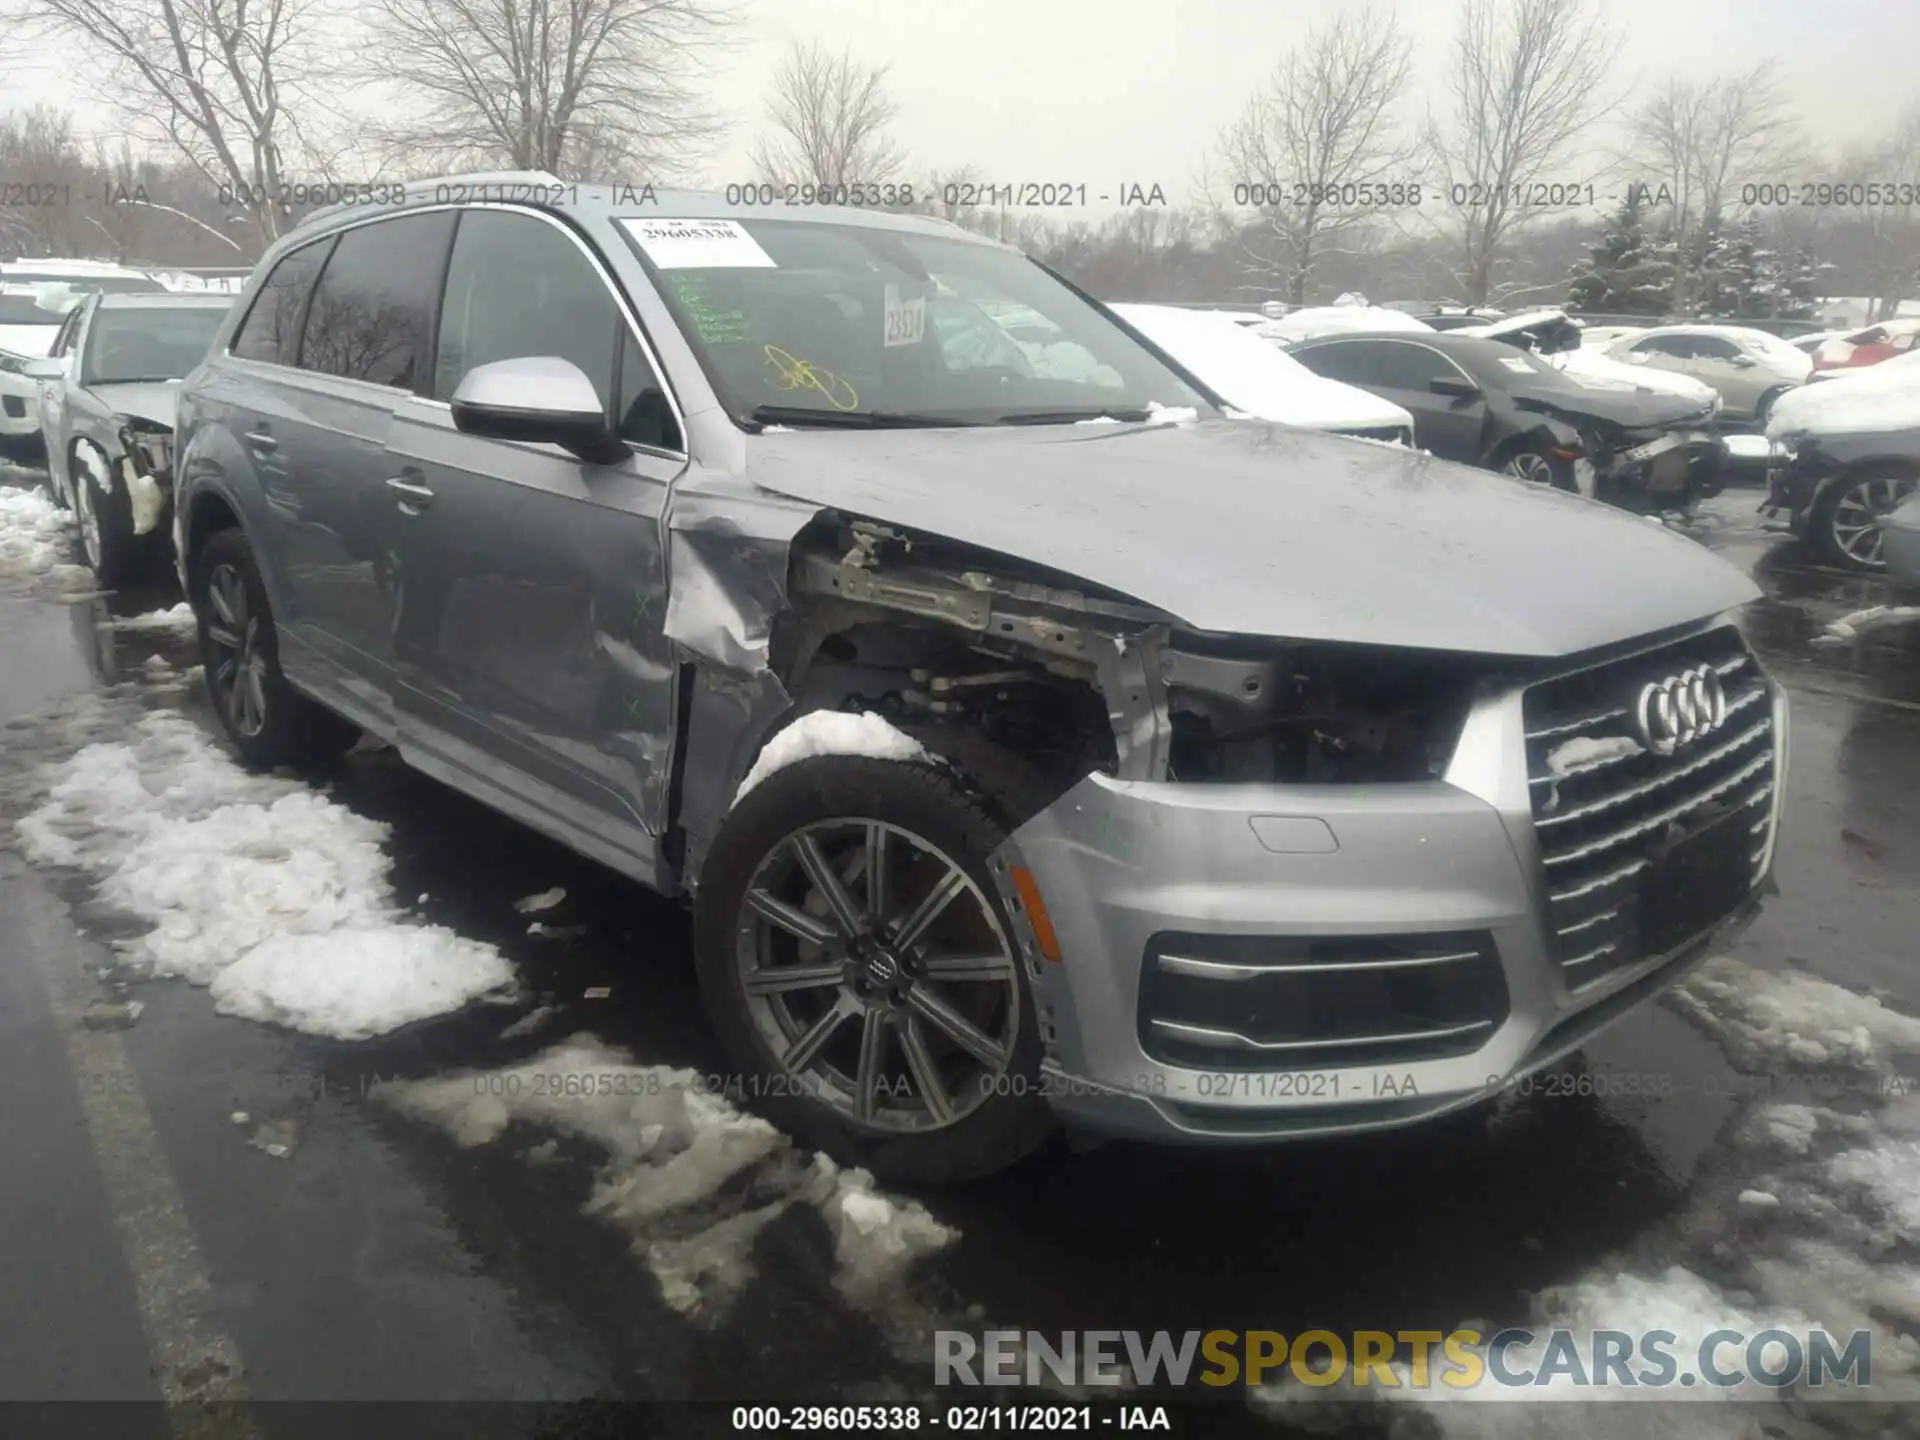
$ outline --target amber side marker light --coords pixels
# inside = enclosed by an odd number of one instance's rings
[[[1024,868],[1014,867],[1010,869],[1010,878],[1031,926],[1037,943],[1045,960],[1051,963],[1062,963],[1062,956],[1057,936],[1032,873]]]

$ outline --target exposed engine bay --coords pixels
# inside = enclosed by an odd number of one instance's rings
[[[1121,597],[1073,589],[1052,573],[873,524],[822,521],[794,541],[793,610],[774,629],[773,662],[790,694],[835,708],[873,711],[903,726],[917,722],[961,725],[1020,755],[1066,784],[1095,769],[1122,779],[1230,783],[1356,783],[1429,780],[1444,771],[1479,677],[1495,668],[1484,656],[1238,639],[1185,632],[1170,617]]]

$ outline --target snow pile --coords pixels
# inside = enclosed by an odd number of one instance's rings
[[[1146,423],[1150,425],[1179,424],[1192,423],[1198,419],[1198,410],[1192,407],[1167,406],[1156,402],[1149,402],[1147,408],[1150,416]]]
[[[1920,1021],[1884,1007],[1881,1002],[1800,972],[1763,972],[1723,956],[1710,959],[1670,993],[1672,1004],[1721,1043],[1736,1067],[1744,1069],[1841,1070],[1879,1074],[1891,1073],[1890,1052],[1920,1053]]]
[[[117,630],[140,632],[158,631],[188,638],[197,635],[197,623],[191,606],[183,601],[167,609],[129,617],[115,617],[110,623]]]
[[[872,711],[857,714],[815,710],[784,728],[766,745],[736,792],[735,803],[773,772],[811,758],[828,755],[860,756],[905,762],[926,761],[931,758],[921,744]]]
[[[493,1143],[516,1122],[576,1137],[597,1147],[606,1157],[584,1209],[624,1230],[675,1311],[705,1324],[718,1322],[754,1275],[752,1249],[766,1226],[795,1207],[815,1207],[834,1238],[838,1289],[850,1303],[871,1309],[901,1301],[908,1272],[919,1257],[951,1245],[959,1233],[935,1220],[921,1204],[881,1194],[866,1171],[842,1169],[822,1154],[806,1155],[770,1123],[737,1109],[690,1070],[640,1064],[592,1035],[575,1035],[522,1064],[488,1072],[466,1072],[382,1086],[374,1093],[403,1113],[442,1126],[463,1148]]]
[[[59,509],[43,490],[0,486],[0,584],[15,590],[46,581],[63,590],[89,591],[98,587],[92,572],[67,560],[73,548],[74,521],[70,514]]]
[[[1321,336],[1348,332],[1386,330],[1431,333],[1433,327],[1402,311],[1362,304],[1336,304],[1331,306],[1306,307],[1251,328],[1260,338],[1292,344]]]
[[[441,928],[410,924],[393,902],[381,846],[389,830],[292,781],[249,775],[225,756],[189,719],[169,711],[144,715],[129,740],[90,744],[56,767],[46,802],[18,822],[17,834],[27,859],[82,869],[97,878],[100,900],[153,926],[148,934],[120,944],[132,968],[208,986],[220,1012],[344,1039],[368,1038],[455,1009],[512,983],[512,966],[496,951]]]

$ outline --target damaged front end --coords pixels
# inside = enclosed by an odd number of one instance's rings
[[[1720,494],[1726,481],[1727,453],[1710,408],[1675,423],[1632,428],[1594,417],[1582,417],[1579,423],[1584,463],[1592,467],[1596,496],[1622,507],[1647,513],[1686,509],[1697,500]]]
[[[173,427],[141,417],[126,417],[121,419],[117,433],[121,450],[115,466],[127,492],[134,535],[148,535],[160,529],[169,520],[174,488],[173,459]]]

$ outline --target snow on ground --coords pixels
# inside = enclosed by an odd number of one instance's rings
[[[158,631],[185,638],[197,636],[197,625],[191,606],[183,600],[168,609],[129,617],[116,617],[109,622],[117,630],[140,632]]]
[[[1877,605],[1847,615],[1828,624],[1823,634],[1814,638],[1816,643],[1841,643],[1855,640],[1864,631],[1909,623],[1920,619],[1920,606],[1899,606]]]
[[[908,762],[930,759],[924,747],[882,717],[870,711],[858,714],[830,711],[814,711],[793,722],[768,742],[740,785],[735,802],[775,771],[814,757],[828,755],[862,756]]]
[[[86,567],[72,563],[74,525],[71,515],[59,509],[43,490],[0,484],[0,588],[13,592],[50,590],[65,595],[85,595],[99,589],[96,578]],[[0,479],[4,479],[10,467],[0,467]]]
[[[343,1039],[369,1038],[506,989],[515,977],[510,963],[490,946],[470,942],[443,928],[413,924],[393,902],[382,845],[389,827],[358,815],[296,781],[245,773],[187,717],[162,710],[140,718],[128,738],[87,745],[54,768],[46,800],[14,827],[23,853],[37,863],[78,868],[95,877],[102,902],[152,925],[143,937],[120,943],[129,968],[209,986],[219,1011]]]
[[[1701,1344],[1713,1330],[1823,1329],[1843,1343],[1856,1329],[1872,1332],[1872,1391],[1830,1381],[1824,1392],[1704,1385],[1595,1391],[1556,1374],[1540,1385],[1411,1388],[1409,1366],[1397,1364],[1401,1388],[1304,1387],[1290,1376],[1251,1394],[1252,1408],[1277,1422],[1315,1427],[1382,1423],[1384,1405],[1417,1427],[1390,1433],[1520,1440],[1524,1437],[1756,1437],[1762,1435],[1881,1435],[1889,1433],[1882,1405],[1821,1402],[1920,1398],[1920,1269],[1910,1259],[1920,1234],[1920,1097],[1893,1067],[1896,1053],[1920,1054],[1920,1021],[1812,976],[1761,972],[1726,957],[1715,957],[1673,994],[1679,1008],[1723,1045],[1734,1068],[1767,1083],[1746,1085],[1757,1098],[1735,1113],[1696,1173],[1681,1210],[1621,1252],[1533,1296],[1524,1311],[1457,1322],[1487,1338],[1508,1326],[1532,1329],[1536,1340],[1507,1349],[1509,1369],[1538,1372],[1549,1328],[1673,1331],[1671,1352],[1681,1373],[1695,1370]],[[1725,1402],[1663,1408],[1654,1429],[1630,1400]],[[1736,1345],[1717,1352],[1721,1365],[1747,1363]]]
[[[915,1309],[904,1284],[915,1261],[956,1241],[959,1233],[935,1220],[921,1204],[880,1193],[867,1171],[840,1168],[823,1155],[805,1153],[773,1125],[737,1108],[694,1071],[642,1064],[591,1035],[576,1034],[520,1065],[385,1085],[373,1092],[406,1115],[444,1127],[463,1148],[494,1143],[516,1122],[586,1140],[605,1156],[584,1209],[623,1230],[674,1310],[701,1323],[718,1323],[754,1274],[751,1251],[765,1227],[796,1207],[815,1208],[834,1240],[837,1288],[849,1303],[864,1309]]]

